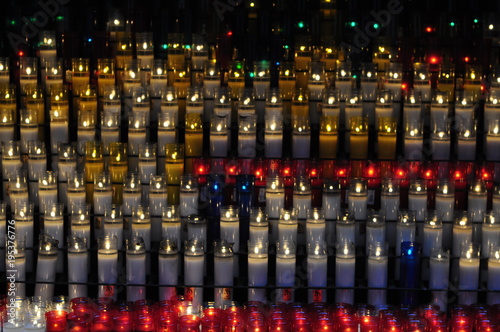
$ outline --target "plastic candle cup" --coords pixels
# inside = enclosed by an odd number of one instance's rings
[[[435,206],[436,214],[442,218],[442,220],[446,222],[453,221],[454,214],[455,196],[455,190],[453,182],[445,180],[441,180],[438,184],[436,191]]]
[[[328,88],[323,90],[322,105],[322,116],[328,116],[326,117],[336,116],[340,120],[340,99],[341,101],[340,91],[337,89]]]
[[[253,84],[255,91],[257,100],[264,100],[266,95],[266,91],[269,89],[270,85],[271,78],[270,67],[270,61],[259,61],[254,64],[253,79]]]
[[[158,170],[163,170],[165,166],[165,155],[166,151],[165,148],[167,144],[172,144],[176,142],[177,131],[176,128],[176,121],[173,116],[174,115],[161,113],[159,114],[158,127],[158,140],[157,144],[158,152]]]
[[[11,256],[6,256],[13,264],[9,269],[13,271],[16,283],[14,284],[16,296],[24,298],[26,295],[26,287],[25,283],[26,279],[26,253],[25,236],[17,236],[15,240],[11,242],[12,246],[10,248],[12,249]]]
[[[412,290],[419,287],[420,283],[420,244],[418,243],[405,241],[401,243],[401,253],[400,276],[400,284],[402,288],[406,288],[408,289],[401,292],[401,302],[410,305],[414,305],[418,303],[418,290]]]
[[[143,239],[140,237],[135,237],[126,240],[126,271],[127,293],[127,301],[133,301],[144,300],[146,295],[146,251]]]
[[[228,153],[229,147],[229,139],[228,120],[227,116],[222,116],[214,115],[211,120],[210,131],[210,157],[226,157]]]
[[[355,287],[355,263],[356,259],[355,252],[355,245],[351,242],[338,242],[336,249],[335,270],[335,286],[340,289],[336,289],[336,302],[348,303],[353,304],[354,302],[354,289],[349,289]]]
[[[338,142],[338,117],[332,115],[330,116],[323,116],[320,122],[319,145],[320,150],[319,154],[320,158],[325,158],[327,159],[336,158],[337,154]]]
[[[243,61],[232,61],[229,65],[228,87],[231,89],[231,99],[238,99],[239,94],[240,90],[244,89],[245,79],[245,65]]]
[[[104,152],[107,156],[109,153],[109,144],[113,142],[119,142],[120,138],[120,132],[119,128],[120,124],[119,118],[119,114],[109,112],[105,112],[107,113],[102,114],[101,121],[100,134],[100,138],[103,143],[104,148]]]
[[[129,166],[130,169],[135,171],[137,166],[138,160],[139,150],[139,146],[146,144],[147,136],[146,118],[144,113],[140,113],[135,112],[129,116],[128,139]]]
[[[324,214],[322,209],[318,208],[311,208],[307,211],[306,228],[306,244],[308,245],[313,243],[317,243],[319,241],[325,241],[325,244],[327,239],[326,232],[326,223]]]
[[[120,251],[122,249],[124,237],[124,222],[123,218],[121,205],[113,205],[115,204],[105,207],[104,214],[103,222],[104,236],[108,236],[111,237],[115,236],[117,240],[117,247]]]
[[[293,158],[302,158],[306,159],[310,157],[311,143],[311,130],[310,123],[308,115],[292,115],[292,154]]]
[[[386,227],[385,218],[384,214],[376,212],[371,212],[368,216],[366,224],[366,253],[369,254],[370,252],[370,248],[374,247],[378,243],[385,243],[386,239]]]
[[[158,257],[159,279],[159,285],[165,285],[165,287],[160,287],[160,300],[172,300],[177,294],[176,287],[178,283],[178,278],[180,266],[179,265],[179,257],[177,243],[174,239],[167,238],[162,240],[160,244]]]
[[[380,130],[380,118],[384,117],[389,118],[394,116],[393,106],[395,98],[393,92],[389,90],[378,90],[376,95],[375,114],[375,124]]]
[[[415,89],[407,91],[405,95],[404,102],[404,114],[403,123],[411,123],[409,122],[417,123],[421,123],[423,119],[422,116],[422,94]],[[430,101],[430,94],[429,99]]]
[[[461,250],[459,261],[459,266],[458,287],[461,291],[465,290],[465,292],[459,292],[459,298],[458,300],[460,304],[471,305],[469,304],[477,303],[477,292],[471,292],[471,290],[477,290],[479,286],[480,264],[480,253],[479,246],[469,243],[463,243],[460,248]]]
[[[317,101],[321,100],[323,90],[325,87],[326,74],[325,73],[325,66],[324,62],[318,61],[311,61],[309,65],[308,85],[308,89],[310,94],[310,101]]]
[[[256,112],[255,89],[251,88],[244,88],[239,91],[237,107],[237,111],[238,117],[246,117],[250,115],[255,115],[256,119],[258,119],[258,114]]]
[[[84,175],[80,173],[74,173],[69,176],[67,183],[67,197],[68,207],[75,205],[81,205],[86,203],[86,185]]]
[[[111,179],[111,184],[113,192],[112,195],[112,199],[114,204],[122,204],[123,184],[128,170],[127,147],[126,143],[114,142],[109,144],[109,151],[110,155],[108,168]]]
[[[138,176],[130,172],[125,179],[124,184],[122,196],[122,212],[124,216],[131,216],[132,211],[132,207],[136,206],[141,203],[142,189],[140,180],[141,180]]]
[[[216,287],[214,291],[215,306],[220,307],[230,304],[232,300],[232,296],[233,276],[232,271],[234,270],[235,260],[232,244],[223,239],[214,241],[214,284]]]
[[[105,208],[112,205],[112,201],[113,189],[111,179],[111,175],[108,173],[103,173],[98,175],[94,183],[93,200],[93,206],[94,214],[100,216],[104,215]]]
[[[390,117],[386,117],[382,116],[378,118],[378,159],[394,159],[396,156],[396,139],[397,123],[396,118]]]
[[[483,215],[487,209],[487,189],[483,180],[477,180],[472,183],[468,192],[468,213],[470,216],[471,222],[475,223],[483,221]]]
[[[19,63],[19,68],[20,72],[19,74],[20,90],[22,93],[25,91],[25,87],[29,84],[37,84],[38,72],[39,71],[38,64],[38,58],[30,57],[21,57]]]
[[[85,147],[85,162],[84,166],[85,172],[86,193],[87,201],[89,203],[93,202],[93,195],[94,183],[98,176],[104,171],[103,148],[103,144],[100,142],[86,142]]]
[[[72,76],[71,74],[73,96],[78,96],[80,91],[83,86],[88,85],[90,81],[89,60],[88,58],[73,58],[72,61]]]
[[[204,69],[203,67],[204,73],[203,83],[205,102],[208,99],[213,99],[215,92],[220,86],[220,80],[221,82],[219,63],[213,60],[208,60],[203,63]]]
[[[0,142],[5,142],[12,141],[14,138],[14,115],[13,110],[9,109],[1,109],[0,112]]]
[[[376,91],[379,79],[377,75],[377,63],[363,63],[361,70],[361,87],[363,91],[363,100],[370,102],[375,102]]]
[[[266,184],[266,208],[271,228],[270,232],[271,236],[271,240],[270,243],[275,244],[277,240],[278,230],[278,222],[280,215],[281,211],[285,206],[285,192],[283,180],[280,176],[275,176],[273,177],[268,177]]]
[[[473,120],[471,125],[464,124],[460,125],[458,130],[457,149],[457,156],[458,160],[465,161],[471,161],[475,160],[476,156],[476,147],[477,135],[476,122],[477,121]]]
[[[99,292],[99,297],[103,297],[116,298],[116,295],[114,287],[118,277],[118,259],[117,238],[114,236],[105,236],[105,237],[98,239],[98,253],[97,257],[98,261],[98,272]]]
[[[409,210],[415,212],[416,221],[419,222],[424,221],[427,209],[427,186],[424,180],[412,180],[410,183],[408,198],[408,206]]]
[[[265,145],[265,154],[266,158],[281,158],[283,150],[283,119],[281,113],[278,114],[266,115],[265,120],[265,131],[264,135]]]
[[[326,241],[322,240],[307,243],[307,260],[308,286],[315,288],[308,290],[308,303],[319,302],[326,302],[327,270],[327,259],[328,261]]]
[[[401,99],[402,89],[402,80],[403,76],[402,63],[390,62],[386,68],[386,74],[385,76],[386,80],[384,85],[385,89],[391,91],[394,96],[394,101],[398,101]],[[379,70],[381,69],[379,65]]]
[[[141,185],[149,185],[150,181],[150,177],[157,174],[157,157],[156,159],[157,149],[156,144],[152,143],[147,143],[147,144],[139,146],[139,152],[138,171],[141,181]]]
[[[447,292],[449,281],[450,260],[450,256],[449,252],[438,249],[432,253],[430,257],[429,280],[429,288],[432,289],[432,303],[439,305],[441,309],[446,309],[447,305]]]
[[[177,243],[181,243],[182,238],[181,237],[181,218],[180,214],[179,207],[175,206],[164,206],[162,209],[162,238],[171,240]]]
[[[58,243],[58,248],[62,250],[64,243],[64,205],[60,203],[51,203],[45,205],[43,209],[44,213],[44,233],[53,237]],[[60,273],[63,271],[64,259],[63,254],[63,250],[58,251],[57,266],[57,272]]]
[[[423,229],[423,241],[422,252],[424,257],[430,257],[432,253],[438,249],[442,248],[443,244],[443,227],[440,215],[435,211],[429,211],[426,217]]]
[[[408,117],[405,121],[404,146],[404,154],[406,159],[411,160],[422,160],[423,144],[423,122],[421,119],[415,120]]]
[[[413,83],[415,91],[420,93],[422,97],[422,101],[426,102],[430,102],[431,98],[431,75],[429,65],[425,63],[414,63],[414,79]]]
[[[362,117],[354,116],[349,120],[351,121],[350,132],[350,147],[349,149],[351,158],[356,159],[366,159],[368,156],[368,117]]]
[[[30,197],[38,204],[38,182],[41,176],[46,173],[47,169],[47,156],[44,142],[33,141],[29,143],[28,150],[28,173],[29,185]],[[59,169],[59,162],[58,167]]]
[[[268,217],[262,208],[255,207],[250,210],[249,233],[249,242],[255,243],[259,241],[266,243],[269,243],[269,231],[270,233]]]
[[[276,286],[281,288],[276,289],[276,301],[290,303],[294,301],[294,296],[292,288],[295,282],[296,260],[296,246],[294,242],[287,240],[280,240],[276,246]]]
[[[80,89],[78,92],[79,97],[78,100],[78,110],[86,113],[90,113],[94,118],[93,122],[94,126],[99,120],[97,93],[95,87],[91,85],[85,85],[80,87]]]
[[[202,305],[203,293],[203,288],[195,286],[203,286],[204,273],[205,256],[203,243],[198,239],[193,238],[185,243],[184,260],[184,271],[190,271],[184,275],[184,284],[188,287],[186,287],[184,296],[186,301],[191,301],[194,306]]]
[[[84,284],[88,282],[88,252],[86,239],[73,236],[69,236],[67,239],[68,246],[67,253],[68,264],[67,268],[68,278],[68,294],[70,299],[87,296],[87,285]]]
[[[461,253],[461,247],[466,243],[472,243],[473,229],[472,224],[466,212],[457,212],[455,216],[452,233],[453,233],[452,244],[452,257],[460,257]]]
[[[388,279],[388,267],[387,244],[384,242],[373,242],[369,248],[368,253],[368,266],[367,273],[369,290],[368,291],[368,303],[377,306],[386,304],[386,292],[385,288],[387,287]]]
[[[193,42],[191,46],[192,52],[191,58],[193,70],[203,71],[204,63],[208,60],[209,48],[207,42],[203,36],[199,35],[193,35]]]
[[[345,96],[352,87],[352,73],[351,62],[342,62],[337,65],[335,84],[335,89],[339,90],[341,96]]]
[[[227,116],[228,127],[232,125],[233,120],[231,115],[232,111],[232,101],[233,101],[231,88],[227,87],[219,87],[214,90],[214,115],[223,116]]]
[[[354,216],[351,212],[347,211],[342,211],[336,223],[336,235],[337,243],[346,242],[350,242],[355,243],[356,239],[355,232],[356,227],[355,222]]]
[[[488,213],[490,214],[485,214],[483,221],[481,232],[482,238],[481,236],[482,241],[481,248],[484,248],[481,252],[481,258],[489,258],[493,248],[500,247],[500,221],[497,214],[493,213]]]
[[[433,94],[431,102],[430,115],[430,120],[431,128],[445,128],[445,126],[448,121],[449,113],[449,109],[450,93],[446,91],[442,91],[436,90]]]
[[[38,258],[37,262],[36,275],[35,296],[38,296],[42,298],[46,301],[50,299],[54,296],[54,285],[56,274],[56,270],[58,247],[58,241],[46,234],[40,235]]]
[[[127,59],[122,62],[123,64],[123,75],[121,78],[121,80],[123,95],[126,98],[132,98],[132,90],[136,87],[140,87],[141,83],[140,71],[141,65],[141,59]]]
[[[248,287],[263,287],[267,285],[268,279],[268,243],[259,239],[255,241],[249,240],[248,243]],[[263,301],[266,297],[266,290],[262,288],[248,288],[248,295],[249,301]]]
[[[282,89],[274,87],[270,87],[270,88],[266,90],[265,113],[265,118],[269,118],[277,116],[278,117],[283,117],[283,106]]]

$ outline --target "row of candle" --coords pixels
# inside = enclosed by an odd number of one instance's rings
[[[416,309],[401,307],[396,308],[390,307],[378,311],[370,305],[361,305],[353,306],[345,303],[329,304],[320,302],[309,305],[295,303],[287,305],[280,303],[272,303],[268,305],[258,302],[250,302],[241,307],[234,304],[223,309],[215,308],[209,303],[204,306],[194,306],[187,300],[172,300],[153,303],[149,301],[123,302],[112,302],[104,298],[98,299],[94,302],[87,298],[77,298],[66,304],[58,298],[56,304],[39,302],[36,298],[28,301],[19,298],[16,302],[15,320],[4,323],[4,331],[14,331],[23,325],[30,331],[58,332],[63,331],[137,331],[192,332],[196,331],[215,332],[230,330],[235,332],[290,331],[298,332],[307,330],[333,332],[351,332],[355,331],[368,332],[382,331],[407,332],[469,332],[473,331],[482,332],[494,331],[498,326],[498,306],[455,306],[448,315],[435,306],[423,306]],[[6,303],[2,304],[2,312],[5,312]]]

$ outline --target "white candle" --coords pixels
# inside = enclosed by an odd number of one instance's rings
[[[133,219],[132,222],[132,226],[131,228],[133,237],[134,236],[143,238],[145,245],[146,250],[149,251],[151,247],[151,223],[149,218],[147,219]]]
[[[278,242],[286,240],[291,241],[295,243],[297,243],[298,224],[298,220],[289,218],[290,219],[284,219],[283,217],[279,219],[278,228]]]
[[[343,242],[337,246],[337,253],[335,262],[335,286],[339,288],[349,288],[354,287],[355,281],[355,263],[356,259],[354,253],[354,247],[351,242],[350,244]],[[336,292],[336,302],[341,302],[353,304],[354,300],[354,290],[350,289],[338,289]]]
[[[210,156],[213,157],[226,157],[228,152],[229,140],[227,129],[223,132],[216,132],[212,131],[210,134]]]
[[[52,120],[50,123],[50,129],[51,151],[52,154],[57,154],[58,148],[59,143],[69,143],[69,132],[67,119],[66,121],[56,121]]]
[[[308,254],[307,259],[308,286],[318,288],[325,288],[327,285],[327,263],[328,257],[325,252],[316,254],[312,253]],[[326,302],[326,289],[310,289],[308,293],[308,303],[317,302]],[[321,294],[321,297],[318,295]]]
[[[127,300],[130,301],[144,300],[146,296],[146,254],[143,242],[138,238],[135,238],[129,242],[127,246],[126,261],[126,281],[128,285],[135,284],[139,286],[127,286]]]
[[[140,179],[126,179],[131,182],[125,184],[122,195],[122,211],[124,216],[130,216],[132,213],[132,208],[139,205],[141,202],[141,190]]]
[[[162,225],[161,224],[161,219],[157,217],[162,216],[162,208],[167,205],[167,193],[162,190],[157,191],[152,185],[149,192],[149,201],[150,213],[152,217],[151,220],[151,231],[152,241],[157,242],[160,240],[161,230]]]
[[[207,242],[207,227],[206,220],[198,216],[188,216],[188,224],[187,237],[189,240],[193,239],[197,239],[203,243],[204,246]]]
[[[306,221],[306,243],[311,244],[320,241],[326,241],[326,223],[322,212],[318,210],[317,214],[318,214],[317,218],[314,218],[313,215],[309,215],[308,219]]]
[[[168,240],[163,240],[160,247],[158,258],[158,265],[159,285],[170,285],[170,287],[160,287],[160,300],[170,300],[177,295],[176,288],[177,283],[178,285],[179,264],[179,256],[177,251],[177,247],[175,242]]]
[[[430,258],[429,279],[429,288],[434,290],[432,298],[433,298],[433,303],[439,305],[441,308],[446,309],[448,303],[447,292],[449,282],[449,278],[450,260],[448,253],[444,252],[440,252]]]
[[[275,178],[273,179],[268,179],[268,184],[266,190],[266,207],[269,219],[279,219],[281,211],[284,207],[285,201],[285,192],[280,178]]]
[[[295,280],[295,270],[296,258],[294,253],[284,256],[278,256],[276,259],[276,286],[281,287],[286,287],[290,288],[294,286]],[[277,296],[276,300],[286,302],[292,302],[294,297],[293,296],[290,289],[276,289]]]
[[[116,242],[116,238],[112,238],[106,237],[107,238],[100,239],[98,253],[98,282],[103,285],[99,285],[99,297],[108,297],[115,298],[116,294],[114,291],[114,283],[116,283],[118,276],[118,254]]]
[[[174,207],[164,207],[162,211],[162,239],[170,239],[180,244],[182,239],[181,234],[181,220],[178,209]]]
[[[493,255],[488,259],[487,278],[487,287],[489,291],[487,295],[488,304],[494,304],[499,303],[500,297],[500,292],[498,292],[500,289],[500,254],[498,248]]]
[[[70,241],[67,253],[68,263],[67,269],[68,277],[68,295],[70,299],[80,297],[87,297],[87,287],[85,284],[88,280],[88,253],[86,245],[81,238],[73,238]],[[70,284],[72,283],[84,283],[82,284]]]
[[[378,243],[385,243],[386,228],[385,225],[385,219],[383,215],[374,213],[369,216],[366,225],[366,252],[369,253],[369,250]]]
[[[184,255],[184,271],[190,271],[184,274],[184,284],[190,288],[186,290],[189,296],[186,300],[191,300],[194,306],[201,305],[203,301],[203,287],[191,287],[194,286],[199,286],[203,285],[205,259],[203,245],[196,241],[191,241],[186,244],[186,249]]]
[[[396,256],[401,256],[401,242],[414,242],[416,235],[416,228],[415,221],[413,216],[407,217],[400,216],[400,220],[398,222],[396,226],[396,246],[395,248],[396,252]]]
[[[242,133],[241,130],[238,136],[238,156],[241,158],[254,158],[256,155],[256,137],[255,132],[249,133]]]
[[[479,285],[480,261],[478,257],[471,252],[470,254],[460,257],[459,262],[459,277],[458,275],[459,283],[458,288],[461,290],[477,290]],[[459,292],[459,304],[464,304],[469,305],[477,302],[477,292]]]
[[[105,217],[104,222],[104,232],[103,234],[106,238],[106,236],[111,237],[116,237],[117,241],[117,247],[119,250],[122,248],[124,237],[123,220],[121,219],[113,219]]]
[[[310,144],[311,140],[310,133],[309,131],[300,133],[294,131],[292,138],[292,154],[293,158],[309,158],[310,156]]]
[[[442,248],[443,236],[443,228],[440,220],[437,216],[434,218],[430,219],[425,222],[423,230],[423,256],[430,257],[434,250]]]
[[[234,270],[234,256],[229,244],[224,239],[220,242],[216,241],[215,245],[214,260],[214,286],[227,286],[223,288],[215,288],[215,292],[214,296],[215,302],[215,306],[219,307],[226,303],[226,304],[232,300],[231,291],[229,287],[233,285],[233,274],[230,272]]]
[[[56,275],[57,253],[57,247],[54,241],[49,240],[46,242],[41,242],[39,251],[38,255],[36,275],[36,279],[37,283],[35,287],[35,296],[39,296],[45,301],[50,300],[54,295],[54,284]],[[50,284],[44,283],[49,282]]]
[[[431,134],[431,142],[432,156],[433,160],[449,160],[450,154],[450,141],[451,143],[450,137],[447,133],[443,132],[439,132]]]
[[[389,221],[393,221],[397,220],[400,203],[400,195],[398,185],[393,181],[389,181],[384,183],[382,188],[381,199],[381,207],[380,211],[384,213],[385,217],[385,220]]]
[[[454,212],[455,196],[454,189],[452,185],[447,181],[439,184],[436,192],[435,205],[435,210],[437,215],[440,216],[443,221],[453,221]]]
[[[372,305],[381,305],[386,304],[386,291],[388,276],[388,257],[383,253],[383,248],[379,247],[380,248],[373,248],[368,258],[368,266],[367,271],[368,281],[367,286],[370,288],[381,288],[379,289],[370,289],[368,292],[368,303]]]
[[[220,225],[220,233],[221,239],[225,240],[230,243],[234,243],[233,248],[234,252],[239,252],[239,228],[240,226],[239,219],[236,214],[236,216],[225,216],[221,210]]]
[[[335,181],[325,181],[323,189],[322,202],[322,208],[324,212],[325,218],[327,220],[336,220],[340,214],[341,210],[341,205],[340,184],[338,181],[334,182]]]
[[[468,243],[472,242],[473,229],[471,224],[467,217],[463,216],[464,217],[456,220],[453,226],[452,249],[452,253],[453,257],[459,257],[460,255],[462,245]]]
[[[104,215],[105,208],[111,206],[112,202],[112,198],[113,192],[111,186],[104,188],[101,189],[94,185],[93,199],[94,213],[97,215]]]
[[[195,178],[191,175],[181,176],[181,185],[179,197],[179,211],[181,216],[195,215],[199,213],[198,208],[199,191],[197,186],[197,182]]]
[[[472,222],[483,222],[483,215],[487,209],[487,193],[485,185],[483,181],[479,180],[471,184],[471,188],[468,192],[468,212],[470,216]]]
[[[488,133],[486,136],[486,160],[491,161],[500,161],[500,135],[497,128],[497,132],[493,133]]]
[[[493,248],[497,248],[500,244],[500,221],[494,214],[490,214],[485,216],[484,221],[482,225],[482,229],[481,236],[482,234],[481,243],[481,255],[483,258],[487,258],[491,257],[490,252]]]
[[[348,197],[349,210],[353,215],[356,220],[366,220],[367,216],[367,210],[368,192],[366,186],[366,182],[362,181],[357,181],[353,180],[350,185]]]
[[[410,211],[414,211],[415,215],[416,221],[424,221],[427,210],[427,189],[425,183],[422,181],[414,180],[410,185],[409,193],[408,198],[408,207]]]
[[[337,243],[346,242],[350,242],[355,243],[355,235],[356,233],[355,228],[355,224],[354,219],[349,218],[345,218],[337,221],[336,225]]]
[[[267,131],[266,129],[265,136],[265,157],[268,158],[281,158],[282,156],[283,135],[283,131]]]
[[[248,258],[248,285],[249,287],[253,286],[262,287],[267,285],[268,273],[268,258],[267,251],[249,251]],[[265,289],[254,289],[250,288],[248,291],[248,297],[249,301],[262,301],[266,299],[265,293]],[[249,244],[249,248],[251,247]]]

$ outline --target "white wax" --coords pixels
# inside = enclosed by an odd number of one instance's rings
[[[256,155],[256,138],[255,134],[239,134],[238,137],[238,156],[242,158],[254,158]]]
[[[179,219],[177,223],[172,221],[167,222],[163,221],[162,224],[162,238],[175,240],[177,244],[181,244],[181,222]]]
[[[450,262],[448,258],[441,258],[433,257],[430,259],[429,282],[429,288],[434,289],[448,289],[449,277]]]
[[[377,106],[376,105],[375,110],[376,121],[375,123],[378,129],[379,118],[382,117],[393,117],[393,108],[391,104],[389,104],[389,105],[385,107]]]
[[[14,127],[13,125],[11,126],[0,126],[0,142],[8,142],[14,139]]]
[[[66,122],[55,122],[51,121],[50,124],[50,131],[51,149],[51,153],[53,154],[57,154],[58,152],[58,144],[61,143],[68,143],[69,141],[69,136],[68,123]]]
[[[77,131],[77,152],[81,155],[85,154],[85,146],[86,142],[95,141],[95,128],[90,129],[84,128],[86,129],[80,129],[80,127]]]
[[[367,195],[359,195],[361,196],[353,195],[349,195],[348,197],[349,211],[350,211],[354,213],[354,218],[357,220],[366,220],[367,216],[367,201],[368,199]]]
[[[399,101],[401,98],[401,91],[402,89],[401,82],[395,82],[397,83],[391,82],[392,83],[386,82],[385,85],[385,89],[392,91],[394,97],[394,101]]]
[[[3,180],[8,180],[9,178],[9,174],[13,174],[20,171],[23,165],[20,159],[2,159],[2,168]]]
[[[459,257],[461,248],[460,248],[463,243],[472,243],[472,235],[473,231],[471,226],[463,227],[455,225],[453,226],[452,249],[452,255],[455,257]]]
[[[354,287],[355,279],[355,258],[348,258],[336,257],[335,284],[336,287]]]
[[[426,214],[427,210],[427,192],[423,192],[422,194],[414,194],[410,193],[408,196],[408,207],[410,211],[415,211],[416,215],[416,221],[424,221],[425,219]]]
[[[134,192],[130,192],[126,190],[124,190],[122,197],[122,212],[124,216],[130,216],[132,213],[132,207],[134,207],[141,203],[141,193],[140,191]]]
[[[426,82],[422,84],[415,84],[414,82],[414,90],[415,92],[419,92],[421,93],[422,101],[426,102],[430,102],[431,100],[431,86],[429,83],[431,82]]]
[[[234,257],[214,257],[214,286],[233,286],[233,276],[232,272],[234,268]]]
[[[149,200],[150,212],[151,216],[161,216],[163,207],[167,206],[167,193],[165,192],[151,192],[150,190],[149,195]]]
[[[210,136],[210,156],[213,157],[226,157],[228,152],[229,138],[227,132],[223,134],[224,135],[211,133]]]
[[[86,203],[86,194],[85,190],[83,191],[72,191],[68,190],[67,193],[67,197],[68,207],[75,206],[81,206],[81,205]]]
[[[181,188],[179,198],[179,205],[180,215],[182,216],[197,215],[199,211],[198,210],[198,198],[199,194],[198,190],[190,191],[182,190]]]
[[[293,206],[297,213],[299,219],[305,219],[307,216],[307,211],[311,209],[312,203],[312,195],[310,194],[294,194],[293,197]]]
[[[277,132],[266,132],[264,137],[265,139],[265,157],[268,158],[281,158],[282,156],[283,134],[282,130]]]
[[[307,258],[308,287],[327,287],[327,255],[321,256],[308,255]]]
[[[382,194],[381,197],[381,209],[380,209],[385,215],[385,219],[388,221],[393,221],[397,220],[400,202],[400,198],[399,194],[395,195],[386,195]]]
[[[276,257],[276,286],[283,287],[290,287],[294,286],[295,280],[295,269],[296,259],[294,255],[288,258]]]
[[[172,285],[173,287],[160,287],[160,300],[170,300],[173,295],[175,295],[175,285],[178,285],[179,259],[177,254],[165,255],[159,254],[158,261],[158,270],[159,284],[168,285]]]
[[[114,142],[119,142],[120,140],[119,136],[120,136],[119,128],[117,127],[116,129],[108,128],[101,128],[101,135],[100,135],[105,151],[105,153],[109,153],[109,143]]]
[[[260,224],[257,226],[250,223],[249,230],[249,241],[253,243],[260,241],[264,243],[269,243],[269,225],[268,223],[264,223]]]
[[[375,99],[377,86],[378,82],[377,81],[367,80],[363,80],[362,78],[361,83],[361,88],[363,92],[363,101],[374,101]]]
[[[132,226],[131,228],[133,236],[138,237],[142,237],[143,240],[145,245],[146,250],[149,251],[151,248],[151,224],[150,222],[146,222],[140,223],[132,222]]]
[[[448,137],[442,138],[433,137],[431,140],[432,156],[433,160],[449,160],[450,154],[450,138]]]
[[[46,206],[50,206],[50,205],[58,202],[57,195],[57,189],[50,189],[48,190],[39,188],[38,195],[39,201],[39,205],[40,209],[42,209]]]
[[[417,137],[413,138],[406,135],[405,134],[404,143],[404,148],[405,158],[409,160],[421,160],[422,158],[422,154],[423,138],[421,137]]]
[[[26,257],[16,257],[14,261],[14,265],[15,275],[16,276],[15,280],[19,282],[19,283],[16,283],[16,296],[21,297],[27,296],[26,295],[26,284],[24,283],[20,283],[25,281],[26,281],[26,264],[27,262]],[[9,267],[7,270],[13,269]]]
[[[454,208],[455,200],[454,195],[448,195],[436,194],[435,203],[435,210],[437,215],[442,217],[443,222],[444,221],[451,221],[453,220],[454,212]]]
[[[496,259],[488,259],[487,278],[487,286],[488,290],[492,291],[496,291],[500,290],[500,262]],[[488,292],[487,296],[489,304],[494,304],[499,303],[500,297],[500,292]]]
[[[20,139],[22,143],[21,145],[27,148],[29,140],[30,141],[37,141],[38,139],[38,126],[25,126],[21,125],[20,128]],[[26,148],[24,152],[24,154],[28,152]]]
[[[275,192],[273,191],[266,190],[266,207],[269,219],[278,219],[280,216],[281,211],[284,207],[285,201],[285,195],[284,191]]]
[[[268,255],[255,255],[249,254],[248,259],[248,286],[266,286],[268,279]]]
[[[456,141],[458,142],[457,155],[458,160],[465,161],[474,161],[476,156],[476,138],[474,137],[471,139],[465,139],[458,137],[460,138]]]
[[[93,193],[93,200],[94,214],[99,215],[104,215],[104,212],[106,207],[110,207],[112,204],[112,197],[113,193],[110,187],[110,190],[94,190]]]
[[[395,248],[396,252],[396,256],[401,256],[401,243],[404,242],[413,242],[415,241],[416,231],[416,226],[413,224],[409,225],[406,225],[399,223],[396,226],[396,246]]]
[[[486,136],[486,160],[489,161],[500,161],[500,135],[496,135],[488,134]]]
[[[102,249],[98,251],[98,282],[113,287],[117,280],[118,276],[118,255],[117,251],[109,250],[102,250]],[[106,286],[101,285],[99,288],[99,297],[105,296],[104,290]],[[117,294],[113,294],[113,299]]]
[[[127,253],[126,258],[126,280],[127,284],[146,284],[146,254],[135,254]],[[145,299],[146,293],[146,286],[127,286],[127,301],[134,301],[141,300]]]
[[[298,224],[295,222],[291,223],[283,222],[280,221],[278,224],[278,242],[285,240],[294,241],[292,242],[297,243]]]
[[[104,236],[116,236],[117,240],[117,247],[120,251],[122,249],[124,237],[123,236],[123,221],[121,220],[112,222],[109,222],[105,221],[104,224]]]
[[[500,225],[496,224],[492,225],[493,224],[483,223],[482,226],[482,234],[481,255],[484,259],[490,257],[490,249],[493,247],[497,247],[500,243]]]
[[[378,256],[380,257],[373,256],[368,257],[368,267],[367,271],[368,281],[368,287],[373,288],[386,288],[388,280],[388,258],[385,256]]]
[[[70,298],[80,297],[87,296],[87,285],[72,285],[71,282],[80,283],[87,283],[88,279],[88,254],[85,250],[84,252],[75,253],[69,252],[67,253],[68,257],[68,271],[67,269],[68,277],[68,293]]]
[[[423,243],[422,250],[423,256],[428,257],[432,254],[432,249],[442,249],[443,233],[443,229],[441,226],[437,227],[431,227],[427,225],[424,225],[423,232]]]
[[[45,234],[51,235],[55,239],[58,241],[58,248],[62,248],[64,244],[64,223],[63,218],[54,220],[46,217],[44,221],[44,228]]]
[[[459,283],[458,288],[461,290],[477,290],[479,285],[479,279],[480,263],[479,259],[471,259],[459,258]],[[477,302],[477,292],[459,292],[459,298],[458,300],[459,304],[465,304],[469,305]]]
[[[350,242],[355,243],[355,225],[354,223],[348,224],[338,222],[336,223],[337,243],[346,242]]]
[[[193,239],[195,238],[201,240],[206,246],[207,240],[207,229],[206,224],[202,225],[201,224],[193,225],[188,224],[188,230],[187,239]]]
[[[292,137],[292,157],[295,158],[309,158],[310,156],[310,144],[311,139],[310,134],[293,134]]]
[[[325,214],[325,219],[328,220],[335,220],[340,215],[341,209],[341,200],[340,193],[338,194],[332,194],[326,193],[324,192],[322,196],[322,207]]]
[[[152,161],[145,161],[139,160],[138,166],[141,184],[149,184],[151,175],[156,175],[157,173],[157,166],[156,159]]]
[[[308,244],[310,243],[314,243],[318,241],[326,241],[326,224],[324,220],[322,222],[318,222],[314,220],[308,219],[306,222],[306,240]]]
[[[37,283],[35,287],[35,296],[40,296],[45,301],[50,300],[54,295],[54,284],[45,284],[42,282],[55,282],[56,272],[57,255],[43,255],[39,254],[38,256],[36,274],[36,279]]]
[[[239,228],[240,224],[239,221],[225,221],[221,216],[220,225],[220,235],[222,240],[225,240],[230,243],[233,243],[233,250],[235,253],[239,251]]]
[[[194,256],[184,255],[184,283],[187,285],[203,285],[204,267],[204,255]]]
[[[137,132],[129,130],[128,135],[128,144],[130,151],[134,151],[137,153],[140,145],[145,145],[146,141],[146,131]]]
[[[487,208],[487,197],[486,192],[483,196],[482,194],[477,195],[469,191],[468,196],[468,213],[470,214],[471,218],[471,222],[481,222],[483,219],[483,214],[486,212]]]
[[[367,224],[366,227],[366,251],[368,252],[369,248],[377,243],[385,243],[385,238],[386,232],[385,225],[383,224],[377,224],[373,226]]]

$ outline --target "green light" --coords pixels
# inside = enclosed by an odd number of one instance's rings
[[[252,79],[255,75],[252,71],[249,75]]]
[[[65,18],[62,16],[58,16],[57,15],[56,20],[62,20]]]
[[[354,21],[353,21],[349,23],[351,27],[354,27],[358,24]]]
[[[304,26],[304,22],[300,21],[299,23],[298,21],[298,27],[302,29],[303,27],[304,29],[305,24]]]
[[[378,29],[379,28],[379,24],[377,23],[376,23],[373,25],[374,29]]]
[[[450,22],[449,26],[450,25],[452,27],[456,26],[455,25],[455,22]]]
[[[14,20],[10,21],[11,26],[12,25],[15,25],[17,23],[15,22],[17,21]]]
[[[474,19],[474,23],[478,23],[480,21],[478,19]]]
[[[167,49],[168,48],[168,44],[162,44],[162,46],[160,46],[164,49]]]
[[[352,76],[355,80],[357,77],[357,75],[352,75]]]
[[[192,47],[189,45],[185,45],[185,49],[189,49]]]
[[[289,46],[288,45],[284,45],[285,50],[286,49],[289,49]]]
[[[242,65],[241,64],[237,64],[236,67],[238,69],[242,69]]]
[[[36,22],[36,19],[33,17],[31,17],[30,20],[32,22]]]

